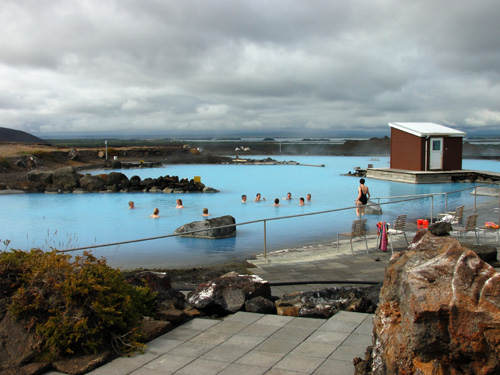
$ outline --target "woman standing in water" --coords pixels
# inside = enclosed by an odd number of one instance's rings
[[[364,215],[365,211],[365,207],[370,197],[370,193],[368,187],[364,185],[365,183],[365,179],[361,178],[363,179],[360,179],[360,184],[358,188],[358,194],[357,198],[355,202],[356,206],[356,215],[359,217]]]

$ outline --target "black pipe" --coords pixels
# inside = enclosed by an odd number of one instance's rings
[[[351,281],[342,280],[342,281],[337,280],[331,281],[299,281],[283,282],[279,282],[269,283],[271,287],[276,286],[298,285],[317,284],[356,284],[375,285],[382,284],[382,281],[361,281],[357,280]]]

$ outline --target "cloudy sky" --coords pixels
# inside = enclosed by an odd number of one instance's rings
[[[43,135],[56,133],[115,132],[122,134],[240,132],[260,134],[271,131],[284,134],[296,130],[305,134],[349,130],[386,131],[388,121],[433,121],[468,129],[500,129],[500,2],[496,0],[415,1],[387,0],[345,1],[219,0],[98,0],[94,1],[46,0],[2,0],[0,4],[0,125]]]

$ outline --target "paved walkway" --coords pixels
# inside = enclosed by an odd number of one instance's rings
[[[144,353],[129,357],[121,357],[91,372],[95,375],[149,375],[172,374],[182,375],[227,374],[247,375],[260,374],[276,375],[333,374],[354,374],[352,359],[357,356],[362,357],[367,346],[371,344],[372,315],[342,311],[327,320],[239,312],[220,320],[198,318],[182,325],[149,343]],[[354,241],[354,256],[348,241],[324,243],[276,252],[250,261],[256,265],[252,272],[271,282],[330,281],[334,280],[353,281],[382,281],[391,253],[376,250],[376,236],[368,238],[368,253],[364,241]],[[272,294],[278,296],[289,292],[320,289],[333,284],[280,285],[272,288]],[[497,212],[484,208],[479,212],[482,220],[486,220]],[[482,236],[482,242],[497,244],[499,240],[492,234]],[[402,236],[394,242],[395,251],[407,247]],[[49,375],[62,375],[50,371]]]
[[[352,359],[357,356],[363,357],[366,347],[371,344],[372,315],[359,313],[340,312],[328,320],[239,312],[222,320],[204,319],[197,318],[173,330],[149,343],[144,354],[138,354],[132,357],[121,357],[91,372],[94,375],[164,375],[168,374],[185,375],[210,375],[214,374],[235,375],[300,375],[353,374],[354,370]],[[60,374],[51,371],[51,375]]]

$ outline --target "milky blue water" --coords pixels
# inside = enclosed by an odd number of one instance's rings
[[[60,249],[170,234],[181,224],[202,219],[201,210],[206,206],[213,217],[230,214],[239,222],[353,206],[359,179],[340,175],[357,166],[366,167],[369,162],[376,167],[388,167],[389,160],[386,156],[373,161],[371,157],[328,157],[310,156],[276,157],[280,160],[294,160],[311,164],[326,164],[324,168],[285,165],[269,166],[247,165],[173,165],[160,168],[121,171],[129,176],[154,177],[167,174],[185,177],[201,176],[202,182],[221,191],[216,194],[117,193],[113,194],[29,194],[0,196],[0,239],[11,239],[11,248],[27,249],[35,247]],[[175,267],[204,264],[239,259],[263,251],[263,223],[237,227],[237,238],[218,240],[172,238],[117,246],[95,250],[94,254],[106,257],[110,264],[124,268],[143,267]],[[354,209],[346,211],[271,222],[267,223],[267,243],[270,250],[335,239],[337,232],[347,231],[355,215]],[[415,185],[376,180],[366,180],[373,197],[451,191],[473,186],[469,184],[445,184]],[[392,206],[384,206],[384,216],[369,217],[369,224],[373,227],[378,220],[390,220],[399,213],[409,213],[414,217],[429,215],[430,200],[426,199]],[[500,161],[464,160],[464,168],[500,171]],[[470,193],[452,194],[449,198],[449,208],[465,200],[472,204]],[[298,197],[312,193],[312,203],[299,208]],[[258,191],[268,200],[254,204],[253,198]],[[152,220],[149,216],[156,206],[160,211],[160,218]],[[435,211],[444,210],[444,200],[435,200]],[[183,199],[185,209],[175,209],[175,198]],[[240,204],[240,194],[248,194],[248,204]],[[272,199],[279,197],[282,204],[277,208],[272,206]],[[126,203],[130,200],[134,201],[137,209],[129,210]],[[294,198],[291,202],[283,200],[288,191]]]

